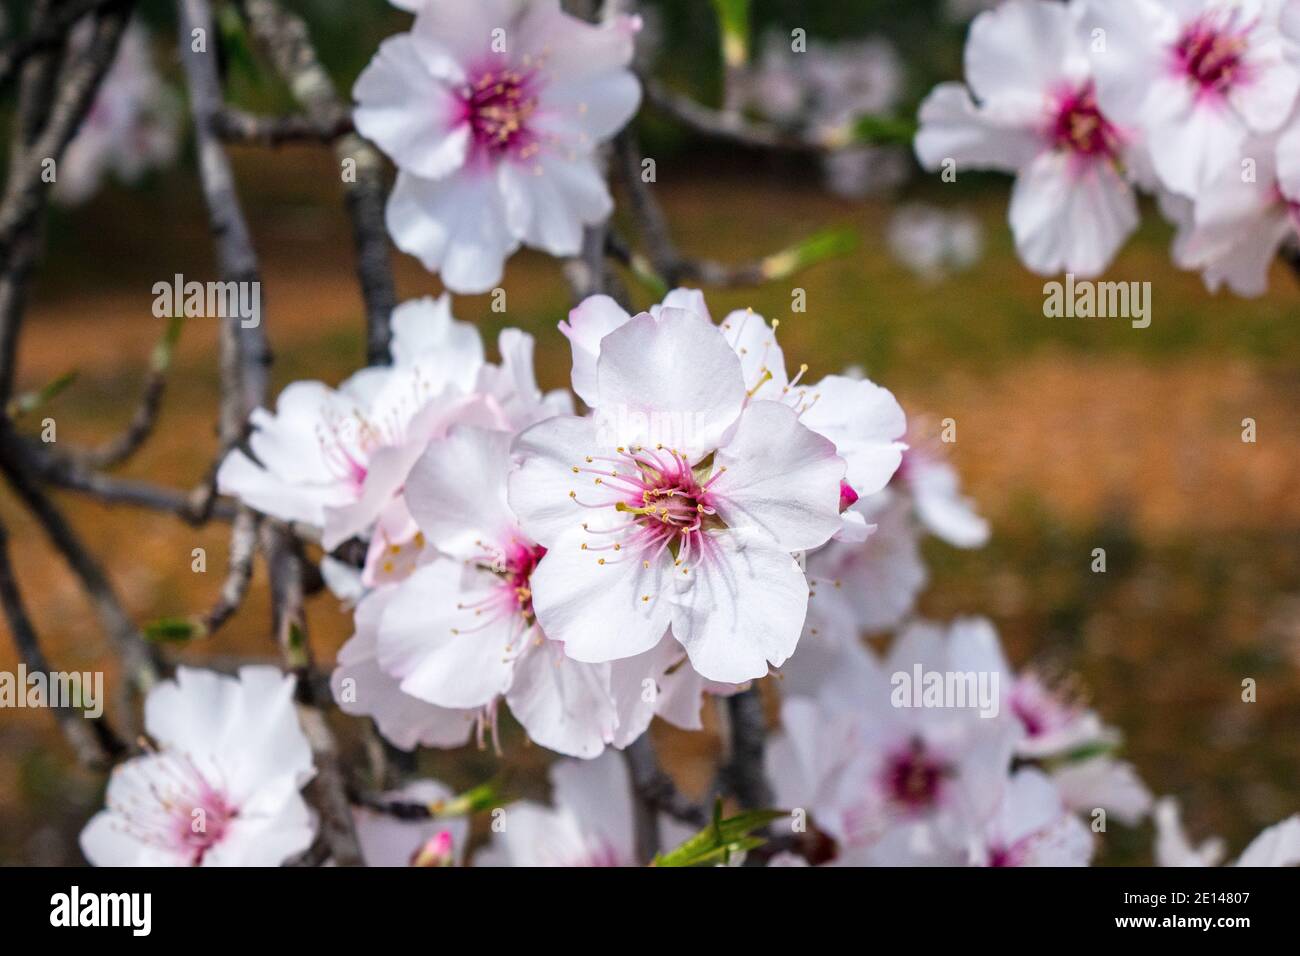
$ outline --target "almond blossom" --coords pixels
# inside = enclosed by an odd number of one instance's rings
[[[824,681],[814,697],[787,697],[782,708],[783,733],[768,748],[767,767],[780,805],[806,808],[819,828],[838,842],[837,863],[848,865],[958,865],[967,861],[972,843],[982,833],[1003,799],[1011,756],[1011,737],[1002,721],[984,719],[973,709],[933,708],[895,708],[890,701],[889,673],[920,663],[933,669],[946,667],[945,635],[934,627],[914,626],[903,632],[882,663],[861,647],[846,645],[825,660]]]
[[[807,809],[816,827],[835,842],[833,862],[843,865],[1087,866],[1094,846],[1088,823],[1100,807],[1128,826],[1136,825],[1150,810],[1152,799],[1132,768],[1099,748],[1113,748],[1118,738],[1091,712],[1048,694],[1035,678],[1017,677],[1007,665],[991,623],[971,617],[942,628],[919,620],[905,627],[882,658],[855,641],[804,641],[783,671],[782,734],[768,747],[767,768],[781,805]],[[943,699],[910,706],[893,698],[897,678],[918,669],[925,673],[985,676],[999,703],[987,713],[982,704]]]
[[[891,217],[887,234],[889,249],[895,259],[926,282],[935,283],[943,280],[953,273],[969,269],[980,259],[983,249],[982,227],[978,219],[968,213],[950,213],[935,207],[914,203],[902,207]]]
[[[892,393],[860,376],[830,375],[811,385],[802,381],[808,366],[802,365],[792,377],[787,370],[784,354],[776,339],[777,324],[750,309],[729,312],[716,326],[740,361],[745,387],[751,399],[778,401],[795,410],[802,424],[834,443],[838,454],[846,460],[846,479],[855,498],[873,494],[885,487],[899,467],[906,444],[901,439],[906,430],[906,417]],[[559,327],[570,340],[573,354],[573,389],[590,407],[600,406],[595,372],[605,336],[622,327],[633,317],[607,296],[597,295],[582,301]],[[711,323],[711,316],[703,296],[698,290],[675,289],[649,313],[656,318],[664,308],[679,308]]]
[[[835,540],[807,556],[807,571],[812,591],[806,628],[809,637],[838,643],[856,641],[861,634],[885,631],[900,624],[911,611],[929,576],[920,551],[920,536],[907,498],[889,488],[877,494],[860,500],[850,510],[861,515],[874,530],[861,542]]]
[[[1071,812],[1050,778],[1039,770],[1028,766],[1016,771],[1008,782],[1001,805],[985,828],[984,833],[973,841],[971,862],[975,865],[1000,867],[1088,866],[1094,849],[1092,834],[1087,826]]]
[[[577,660],[594,663],[636,656],[656,646],[669,626],[696,670],[706,679],[736,684],[762,675],[790,655],[802,629],[808,598],[807,580],[791,553],[821,546],[839,529],[844,462],[832,443],[803,424],[797,411],[778,401],[750,400],[739,357],[717,329],[696,313],[666,305],[655,315],[643,312],[599,340],[594,415],[585,418],[558,416],[525,430],[514,447],[520,464],[509,480],[509,499],[523,531],[548,550],[532,574],[532,604],[543,630]]]
[[[485,292],[499,283],[505,261],[522,243],[560,257],[578,253],[583,226],[605,220],[613,206],[596,157],[597,147],[625,125],[639,105],[640,87],[629,67],[639,20],[623,16],[596,27],[563,12],[557,0],[478,0],[472,3],[403,4],[417,13],[410,31],[387,39],[355,84],[356,128],[393,158],[399,172],[387,206],[387,227],[398,247],[417,257],[454,292]]]
[[[911,437],[895,477],[895,484],[905,491],[911,503],[916,518],[924,529],[953,547],[968,549],[983,547],[987,543],[990,532],[988,522],[978,514],[972,501],[961,493],[959,477],[956,470],[942,454],[938,444]]]
[[[429,447],[409,475],[403,498],[426,540],[438,554],[392,588],[376,626],[379,667],[398,681],[402,693],[444,709],[479,711],[488,727],[495,728],[497,706],[503,699],[533,741],[558,752],[580,757],[594,757],[608,744],[624,747],[645,730],[661,703],[678,700],[673,689],[681,691],[679,720],[696,727],[703,684],[689,669],[674,668],[681,656],[666,639],[641,655],[612,663],[582,663],[566,656],[563,645],[545,638],[534,613],[532,575],[547,551],[521,532],[506,501],[506,479],[510,466],[509,433],[461,426]],[[663,714],[672,719],[677,713],[666,707]]]
[[[456,422],[498,423],[501,417],[496,407],[474,390],[484,360],[482,343],[474,326],[453,320],[448,297],[426,298],[402,304],[393,312],[393,366],[362,369],[336,389],[319,382],[293,382],[279,396],[275,411],[253,410],[247,453],[237,448],[224,459],[217,476],[218,490],[267,515],[317,529],[328,551],[352,536],[367,533],[399,491],[410,468],[430,440]]]
[[[1047,761],[1054,784],[1066,805],[1074,811],[1090,812],[1101,806],[1127,825],[1135,825],[1150,812],[1153,798],[1130,764],[1113,756],[1122,739],[1118,731],[1106,725],[1095,711],[1085,706],[1064,680],[1054,684],[1030,667],[1016,672],[1005,657],[995,627],[982,617],[955,620],[949,632],[949,656],[955,670],[998,674],[1001,695],[1000,718],[1013,726],[1014,750],[1020,759]]]
[[[553,808],[529,801],[520,801],[505,807],[502,828],[493,834],[491,843],[474,856],[474,866],[555,867],[630,867],[640,865],[630,779],[626,765],[617,754],[608,753],[589,761],[561,760],[551,766],[549,774],[553,791]],[[661,844],[671,847],[691,836],[691,832],[668,818],[659,818]]]
[[[1083,26],[1105,44],[1092,47],[1098,104],[1113,122],[1141,130],[1149,147],[1152,167],[1164,188],[1188,197],[1197,197],[1228,171],[1239,172],[1239,159],[1250,135],[1276,132],[1288,118],[1300,89],[1300,70],[1286,58],[1278,20],[1278,2],[1268,0],[1087,0]]]
[[[1218,838],[1210,838],[1198,846],[1193,844],[1182,828],[1180,807],[1174,798],[1166,797],[1157,802],[1154,815],[1157,832],[1155,848],[1156,865],[1166,867],[1205,867],[1219,865],[1226,852],[1223,841]],[[1300,813],[1267,828],[1255,837],[1235,862],[1235,866],[1272,867],[1288,867],[1300,865]]]
[[[126,184],[136,184],[147,172],[172,164],[179,150],[182,119],[181,104],[174,91],[165,84],[153,62],[148,31],[139,21],[133,21],[123,33],[115,60],[107,73],[87,114],[58,165],[53,197],[64,205],[76,205],[89,199],[98,189],[105,176],[111,174]],[[73,32],[72,45],[85,45],[89,39],[87,30]]]
[[[353,618],[354,633],[339,651],[330,683],[334,699],[345,714],[371,717],[383,737],[399,749],[409,751],[419,747],[455,748],[466,744],[477,729],[481,741],[486,737],[481,710],[473,708],[447,708],[437,706],[403,692],[398,679],[388,674],[380,665],[378,658],[379,627],[385,611],[396,592],[393,587],[379,587],[367,593],[356,607]]]
[[[270,667],[244,667],[236,678],[181,666],[174,679],[155,686],[145,702],[145,728],[152,741],[147,753],[118,766],[109,783],[106,809],[96,814],[81,833],[80,844],[87,859],[96,866],[275,866],[310,847],[316,827],[300,789],[314,776],[311,748],[298,723],[293,702],[295,680]]]
[[[1214,293],[1225,286],[1238,295],[1251,298],[1267,291],[1269,271],[1285,241],[1297,234],[1297,202],[1289,197],[1300,196],[1300,181],[1291,170],[1300,169],[1300,139],[1290,130],[1281,136],[1249,137],[1243,148],[1243,161],[1250,162],[1252,173],[1249,177],[1235,164],[1225,167],[1192,200],[1167,191],[1160,196],[1160,207],[1177,228],[1172,252],[1174,263],[1183,268],[1201,271],[1207,288]],[[1281,178],[1285,169],[1287,182]]]
[[[921,105],[915,151],[926,170],[994,169],[1016,174],[1009,217],[1019,256],[1030,269],[1045,275],[1065,271],[1091,277],[1104,269],[1139,221],[1136,200],[1130,182],[1145,168],[1135,130],[1110,113],[1100,99],[1081,26],[1082,0],[1062,3],[1045,0],[1011,0],[978,15],[971,24],[965,54],[966,86],[949,82],[936,87]]]
[[[955,547],[974,548],[986,544],[989,531],[987,522],[975,511],[973,503],[961,494],[957,472],[941,455],[936,444],[909,436],[909,441],[888,487],[854,502],[844,513],[847,529],[853,517],[867,533],[861,537],[842,532],[837,538],[808,556],[807,565],[812,594],[806,628],[811,637],[836,643],[856,641],[861,634],[886,631],[902,623],[913,610],[917,598],[929,579],[919,544],[926,531]]]

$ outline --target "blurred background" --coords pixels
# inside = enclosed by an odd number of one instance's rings
[[[1044,319],[1042,283],[1017,262],[1006,221],[1010,179],[970,174],[950,185],[919,173],[905,150],[836,173],[809,159],[774,158],[697,138],[646,106],[639,121],[643,149],[657,161],[657,190],[684,251],[735,262],[770,253],[830,226],[854,231],[855,249],[767,287],[707,292],[715,316],[739,306],[782,318],[782,343],[791,362],[807,361],[813,378],[854,365],[895,392],[912,415],[957,421],[953,459],[994,533],[989,547],[964,553],[927,540],[931,580],[920,609],[935,618],[984,613],[997,623],[1012,659],[1076,676],[1106,720],[1124,730],[1126,754],[1155,793],[1178,795],[1192,836],[1224,835],[1234,856],[1258,830],[1300,809],[1300,300],[1296,279],[1279,265],[1264,299],[1210,296],[1197,275],[1177,271],[1169,259],[1170,230],[1151,209],[1106,278],[1152,282],[1153,320],[1145,330],[1121,320]],[[216,278],[188,132],[178,162],[128,187],[110,182],[82,206],[53,210],[19,361],[19,391],[37,389],[72,371],[76,379],[21,427],[35,433],[43,416],[56,418],[58,439],[87,446],[117,434],[131,416],[162,324],[151,313],[153,283],[172,277]],[[301,377],[337,383],[365,361],[362,310],[335,164],[326,148],[295,146],[231,151],[263,270],[263,317],[275,354],[275,388]],[[961,48],[969,15],[983,4],[969,0],[755,0],[755,58],[764,56],[764,35],[805,28],[811,44],[869,43],[880,69],[875,90],[884,111],[907,118],[934,82],[961,78]],[[227,527],[188,528],[176,518],[58,496],[139,622],[206,610],[226,568]],[[102,801],[102,780],[76,767],[47,712],[0,710],[0,863],[80,863],[75,835]],[[216,450],[216,322],[199,318],[185,323],[157,432],[120,473],[186,489],[200,481]],[[21,585],[54,668],[116,672],[82,591],[6,490],[0,492],[0,514],[11,529]],[[456,317],[478,324],[489,344],[505,324],[537,336],[539,377],[546,388],[567,384],[568,342],[554,329],[571,304],[558,262],[526,251],[509,260],[506,314],[491,312],[488,296],[456,298]],[[720,98],[717,27],[711,5],[692,0],[644,2],[651,70],[707,104]],[[321,55],[345,91],[383,38],[410,19],[380,0],[302,0],[285,4],[307,17]],[[550,756],[509,730],[504,761],[477,750],[421,755],[421,769],[462,788],[511,766],[510,794],[544,793],[540,770]],[[216,635],[172,652],[179,661],[276,659],[261,567],[246,607]],[[720,742],[713,733],[686,735],[656,724],[656,743],[686,790],[707,784]],[[289,95],[254,59],[232,56],[227,64],[232,98],[250,111],[291,112]],[[308,603],[313,644],[323,667],[350,633],[350,618],[327,593]],[[180,91],[169,3],[145,2],[158,69]],[[1099,863],[1148,863],[1151,830],[1111,827]],[[439,282],[410,258],[393,253],[402,298],[440,292]],[[760,108],[776,112],[781,92],[755,83]],[[17,669],[12,642],[0,640],[0,671]],[[807,290],[807,313],[790,314],[792,286]],[[1258,681],[1258,703],[1239,702],[1244,677]],[[191,572],[192,548],[207,549],[208,573]],[[1107,573],[1090,572],[1095,547],[1107,549]],[[1258,442],[1242,443],[1244,417],[1258,421]],[[636,305],[653,298],[629,280]]]

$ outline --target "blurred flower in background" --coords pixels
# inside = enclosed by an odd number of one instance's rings
[[[971,268],[979,259],[983,250],[982,226],[974,216],[960,212],[952,212],[928,204],[910,203],[899,208],[890,218],[887,233],[888,249],[898,261],[919,277],[929,282],[941,281],[953,273]]]
[[[147,27],[134,21],[123,35],[117,55],[85,119],[58,166],[54,198],[65,205],[77,205],[89,199],[98,190],[104,178],[111,175],[128,185],[137,184],[148,172],[171,165],[178,155],[184,114],[179,96],[163,79],[155,67]],[[89,43],[89,29],[75,30],[69,42],[74,46]]]

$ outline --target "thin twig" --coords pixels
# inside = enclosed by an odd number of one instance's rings
[[[227,143],[273,147],[288,143],[330,143],[355,130],[351,116],[346,113],[339,113],[328,126],[320,124],[307,117],[296,115],[271,116],[257,115],[226,105],[213,119],[215,135]]]
[[[194,492],[185,492],[140,480],[119,478],[96,471],[65,455],[43,452],[29,443],[26,456],[34,472],[43,483],[77,492],[106,504],[122,504],[175,515],[188,524],[197,526],[212,518],[227,522],[235,518],[236,508],[227,501],[215,501],[208,507]]]
[[[20,659],[30,671],[49,675],[51,671],[23,602],[9,555],[7,528],[0,522],[0,602]],[[80,764],[96,770],[107,769],[124,747],[113,732],[106,718],[87,719],[82,712],[61,702],[50,701],[51,711]]]
[[[69,60],[59,79],[57,96],[43,128],[10,171],[0,212],[0,257],[8,254],[17,236],[25,231],[44,209],[50,185],[44,179],[47,160],[58,161],[90,107],[103,77],[111,64],[134,0],[111,0],[97,14],[96,29],[87,47]]]
[[[329,847],[331,860],[338,866],[361,866],[363,862],[336,742],[326,722],[318,690],[310,678],[313,666],[302,603],[302,556],[297,544],[282,527],[268,520],[263,522],[260,531],[269,568],[273,626],[285,665],[298,676],[299,720],[311,745],[316,773],[306,792],[320,813],[323,842]]]
[[[50,540],[77,577],[90,599],[103,628],[117,649],[129,680],[141,693],[147,692],[157,680],[159,667],[156,650],[147,644],[127,613],[106,574],[59,509],[40,487],[38,480],[24,454],[25,446],[6,424],[0,426],[0,467],[11,487],[42,527]]]
[[[229,160],[215,130],[223,105],[223,94],[216,64],[216,51],[196,51],[188,40],[196,28],[214,36],[211,11],[206,0],[178,0],[179,42],[189,93],[191,115],[194,121],[202,187],[222,281],[260,284],[258,264],[247,223],[238,199]],[[229,319],[222,322],[220,337],[220,403],[218,431],[223,454],[243,439],[250,412],[264,403],[271,354],[261,322],[251,327]],[[232,535],[230,550],[232,557],[243,554],[252,513],[242,505]],[[238,608],[227,603],[227,597],[242,598],[247,589],[233,586],[229,575],[213,612],[221,623]],[[215,461],[207,483],[195,492],[203,509],[215,507],[215,475],[220,463]]]
[[[30,33],[23,37],[12,41],[0,50],[0,88],[7,84],[17,68],[35,54],[59,48],[77,21],[88,14],[112,5],[117,0],[67,0],[63,4],[54,5],[48,16],[37,17]]]
[[[671,778],[660,766],[648,731],[627,747],[623,752],[632,778],[633,788],[640,800],[655,810],[687,824],[702,827],[708,823],[709,815],[704,806],[680,794]]]
[[[685,94],[675,91],[653,77],[642,75],[641,79],[648,103],[695,132],[710,138],[752,149],[817,155],[831,152],[846,145],[842,137],[829,135],[814,136],[796,133],[774,125],[750,119],[735,110],[719,110],[702,104]]]
[[[384,212],[385,198],[382,158],[372,145],[353,132],[335,139],[334,148],[353,228],[353,238],[357,256],[356,267],[367,317],[367,362],[373,366],[390,363],[390,319],[397,302]],[[281,8],[274,0],[240,0],[254,33],[313,124],[321,128],[333,128],[348,119],[349,111],[340,100],[330,77],[320,62],[303,19]]]
[[[209,635],[215,632],[242,606],[252,577],[260,519],[258,515],[250,510],[243,509],[237,513],[232,530],[227,573],[219,593],[218,602],[198,621],[202,634]]]
[[[0,404],[12,394],[18,338],[24,315],[28,282],[38,254],[41,215],[47,203],[49,188],[43,177],[48,159],[57,162],[89,109],[102,78],[110,66],[133,4],[131,0],[114,0],[99,10],[90,42],[59,72],[57,50],[31,56],[24,69],[24,80],[3,200],[0,204]]]
[[[93,469],[110,469],[128,460],[144,443],[152,433],[160,413],[175,344],[179,336],[183,319],[172,319],[152,355],[141,399],[124,431],[113,439],[90,451],[73,453],[83,465]]]
[[[642,172],[642,156],[632,130],[625,130],[615,140],[616,170],[627,192],[630,213],[646,246],[650,269],[669,288],[689,282],[711,287],[745,287],[759,285],[789,271],[784,254],[780,253],[755,260],[734,264],[685,256],[678,249],[672,237],[666,216]],[[607,243],[607,251],[637,272],[645,272],[647,264],[639,262],[637,255],[622,239],[614,239]]]
[[[726,699],[725,705],[729,716],[729,749],[728,758],[719,771],[719,783],[722,791],[735,797],[743,808],[753,809],[771,806],[772,794],[764,772],[764,755],[766,731],[766,721],[759,689],[755,686]]]

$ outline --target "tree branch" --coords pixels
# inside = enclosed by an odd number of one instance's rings
[[[133,5],[133,0],[110,0],[97,16],[95,31],[86,49],[69,58],[59,78],[58,92],[41,132],[22,152],[11,167],[0,212],[0,255],[8,255],[17,236],[28,229],[44,208],[48,195],[48,186],[43,177],[48,159],[59,160],[91,105],[100,83],[111,64]]]
[[[328,124],[322,125],[307,117],[297,115],[267,116],[253,114],[227,105],[214,116],[214,134],[226,143],[274,147],[287,143],[309,142],[331,143],[355,130],[350,114],[341,113]]]
[[[690,800],[678,791],[672,779],[660,766],[648,731],[623,750],[632,779],[633,788],[639,799],[650,807],[684,823],[703,828],[709,822],[709,815],[706,809],[700,804]]]
[[[182,319],[173,318],[153,352],[141,399],[126,429],[119,435],[97,448],[77,453],[72,456],[91,469],[110,469],[130,458],[144,443],[152,433],[160,412],[175,344],[180,334]]]
[[[47,675],[52,672],[40,646],[38,637],[26,611],[9,556],[7,528],[0,522],[0,603],[20,658],[29,670]],[[80,764],[96,770],[106,770],[124,747],[113,732],[106,718],[88,719],[77,709],[52,702],[51,711]]]
[[[186,493],[139,480],[118,478],[98,472],[67,456],[44,452],[28,441],[25,456],[34,472],[42,482],[79,493],[106,504],[122,504],[172,514],[191,525],[201,525],[212,517],[227,522],[235,518],[236,508],[224,500],[206,504],[203,486]]]
[[[719,784],[723,792],[733,795],[744,809],[764,808],[771,805],[772,795],[764,773],[764,757],[766,730],[766,721],[759,689],[754,686],[726,699],[725,704],[729,718],[729,751],[727,759],[719,771]]]
[[[90,106],[100,83],[112,61],[133,4],[132,0],[111,0],[97,15],[94,33],[86,49],[68,60],[60,74],[56,50],[32,56],[26,64],[8,175],[0,208],[0,404],[12,394],[17,345],[25,308],[27,287],[38,253],[40,219],[48,198],[48,184],[43,181],[46,160],[58,161]],[[55,77],[59,79],[57,93],[54,88]]]
[[[371,366],[390,363],[391,314],[397,303],[384,213],[385,197],[382,159],[372,145],[353,132],[336,139],[334,145],[344,187],[346,204],[352,220],[357,272],[367,315],[367,361]],[[239,0],[255,34],[313,124],[328,129],[350,121],[349,109],[340,101],[329,74],[320,63],[304,21],[272,0]]]
[[[706,106],[687,95],[673,90],[655,78],[643,74],[641,78],[647,102],[668,116],[700,135],[724,142],[752,149],[818,155],[833,151],[848,144],[830,136],[811,136],[795,133],[774,125],[752,120],[735,110],[721,110]]]
[[[0,52],[0,88],[7,84],[17,68],[35,54],[57,50],[63,43],[76,22],[88,14],[112,6],[118,0],[68,0],[61,4],[53,7],[46,16],[38,16],[30,33],[24,37],[10,42]]]
[[[145,642],[128,615],[105,573],[55,504],[42,490],[24,455],[25,446],[7,425],[0,425],[0,468],[14,491],[41,525],[52,543],[78,578],[89,597],[103,628],[117,649],[129,680],[141,693],[147,692],[158,679],[157,651]]]
[[[311,743],[318,773],[307,790],[322,818],[322,834],[337,865],[357,865],[361,859],[333,736],[321,711],[318,694],[310,678],[311,660],[302,605],[302,555],[290,531],[278,522],[262,521],[256,528],[270,574],[274,633],[287,666],[297,677],[300,722]],[[223,107],[223,97],[214,53],[195,52],[188,40],[194,27],[202,27],[212,36],[212,15],[206,0],[178,0],[180,42],[200,154],[200,170],[222,278],[226,281],[258,281],[258,263],[224,149],[213,132],[213,119]],[[252,410],[265,404],[270,353],[262,324],[252,327],[229,321],[223,327],[229,337],[223,336],[222,401],[221,436],[225,448],[234,447]],[[231,549],[232,565],[238,565],[245,542],[234,536]],[[235,531],[243,535],[248,527],[247,519],[236,522]]]
[[[752,261],[733,264],[684,256],[678,249],[672,237],[667,218],[642,173],[642,157],[633,132],[625,129],[615,140],[616,170],[628,194],[629,208],[638,233],[646,243],[648,263],[641,260],[636,252],[616,237],[607,244],[607,251],[639,274],[645,275],[649,271],[668,288],[691,282],[710,287],[748,287],[787,277],[802,268],[830,255],[845,251],[844,237],[833,234],[816,236],[806,242]]]

